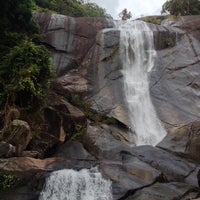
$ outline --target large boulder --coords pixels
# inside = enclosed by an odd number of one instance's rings
[[[63,157],[69,159],[86,160],[94,160],[95,158],[87,152],[87,151],[80,142],[72,141],[71,142],[67,142],[59,147],[55,154],[53,155],[56,157]]]
[[[85,128],[87,123],[85,114],[79,109],[71,104],[67,101],[61,98],[53,92],[49,97],[49,107],[45,109],[44,113],[46,119],[48,123],[48,133],[49,133],[57,137],[60,141],[60,142],[64,142],[65,140],[70,138],[77,130],[78,128],[82,129]]]
[[[147,200],[145,199],[152,200],[165,200],[186,199],[192,199],[198,197],[198,190],[196,191],[189,185],[181,183],[175,182],[171,182],[173,183],[158,183],[154,184],[151,186],[138,191],[133,195],[125,199],[126,200]]]
[[[17,120],[17,119],[12,121],[8,129],[4,134],[5,140],[9,143],[15,146],[16,146],[16,154],[17,156],[21,156],[23,151],[26,150],[26,149],[32,138],[33,137],[31,131],[30,127],[28,123],[22,120]]]
[[[149,164],[153,167],[162,172],[163,173],[163,177],[166,181],[170,182],[174,181],[181,182],[185,182],[194,186],[198,186],[197,174],[198,174],[199,169],[199,165],[195,164],[192,162],[186,159],[173,155],[174,154],[163,150],[156,147],[148,146],[140,146],[132,149],[131,154],[137,157],[141,160]]]
[[[179,155],[184,156],[188,158],[192,159],[197,162],[200,163],[200,156],[199,152],[200,144],[200,121],[196,121],[191,123],[180,127],[175,128],[164,138],[162,142],[158,144],[158,148],[159,147],[166,150],[170,152],[173,152]]]
[[[111,162],[107,161],[102,161],[100,165],[100,169],[103,175],[105,176],[112,181],[113,198],[116,199],[124,199],[125,197],[141,188],[146,187],[147,187],[153,183],[158,179],[161,174],[159,171],[142,161],[135,157],[133,157],[128,155],[124,155],[121,161],[116,162],[118,161]]]
[[[81,96],[82,96],[86,95],[89,89],[89,81],[80,74],[75,71],[76,72],[71,72],[67,74],[57,78],[53,84],[53,86],[54,90],[65,96],[70,96],[74,94]]]
[[[16,151],[16,147],[6,142],[2,141],[0,143],[0,158],[6,158],[15,156]]]
[[[56,137],[55,136],[48,133],[42,132],[39,137],[34,137],[31,141],[29,145],[29,149],[32,151],[24,151],[22,155],[23,156],[33,157],[37,158],[41,158],[48,157],[54,153],[57,147],[60,143],[60,140]]]
[[[88,122],[86,134],[84,136],[83,143],[86,149],[93,155],[97,158],[100,159],[105,158],[103,159],[117,160],[121,159],[120,152],[120,151],[124,150],[128,150],[131,148],[131,144],[129,142],[129,138],[126,132],[122,130],[115,127],[110,126],[103,124],[96,124],[92,122]]]
[[[37,157],[41,158],[45,157],[49,157],[50,155],[54,154],[57,148],[66,141],[74,139],[82,138],[86,128],[87,124],[86,117],[84,113],[79,109],[60,97],[54,93],[49,94],[49,106],[44,109],[44,115],[46,123],[46,130],[41,133],[39,137],[34,137],[31,141],[29,148],[34,151],[38,152]],[[27,153],[24,155],[28,155]]]

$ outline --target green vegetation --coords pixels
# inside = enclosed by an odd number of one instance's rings
[[[144,17],[140,18],[140,20],[150,23],[156,24],[160,25],[163,19],[164,21],[165,17],[166,16],[147,16],[149,17]]]
[[[13,32],[15,31],[19,32],[32,33],[37,31],[37,27],[35,23],[33,22],[32,17],[32,8],[33,4],[32,0],[7,0],[2,3],[0,9],[0,19],[1,17],[0,24],[0,28],[2,32],[9,31]]]
[[[25,41],[19,45],[12,48],[9,53],[5,55],[3,60],[0,64],[0,86],[3,92],[1,94],[0,98],[0,102],[6,103],[4,102],[7,100],[9,104],[18,106],[22,108],[30,109],[34,107],[34,109],[40,107],[44,105],[44,101],[50,86],[50,81],[52,77],[52,66],[50,61],[48,52],[44,46],[37,46],[31,42]]]
[[[33,4],[32,0],[9,0],[4,3],[0,9],[1,22],[0,43],[0,54],[1,58],[0,63],[0,107],[2,111],[5,105],[10,106],[17,106],[24,109],[33,110],[37,110],[34,108],[39,108],[43,106],[49,89],[51,79],[53,76],[53,67],[50,60],[48,50],[43,46],[39,46],[31,42],[32,35],[38,32],[38,27],[32,20],[32,14]]]
[[[78,108],[82,110],[89,120],[90,119],[92,121],[99,122],[101,121],[101,117],[97,114],[91,111],[89,106],[87,102],[82,99],[79,95],[75,94],[71,96],[69,100],[73,105],[78,107]]]
[[[149,23],[156,24],[160,25],[163,20],[168,19],[173,19],[177,17],[173,15],[160,15],[156,16],[149,16],[140,18],[138,19]]]
[[[16,183],[16,182],[20,179],[15,176],[16,175],[7,174],[9,175],[5,174],[4,175],[0,175],[0,191],[4,191],[12,188]]]
[[[36,10],[48,12],[50,11],[65,15],[76,17],[102,17],[111,18],[111,16],[106,13],[105,9],[102,8],[97,5],[98,4],[92,3],[84,3],[84,1],[72,0],[34,0],[36,5],[35,8]]]
[[[105,117],[102,121],[102,123],[109,125],[113,125],[117,124],[117,120],[115,118],[111,117]]]
[[[200,1],[198,0],[168,0],[170,1],[165,1],[167,2],[163,4],[162,9],[162,13],[164,13],[168,12],[172,15],[178,16],[179,15],[183,15],[181,16],[188,15],[200,15]]]
[[[0,8],[0,15],[1,17],[0,24],[0,98],[1,128],[3,133],[5,127],[9,126],[10,120],[6,120],[11,107],[12,108],[17,108],[20,112],[20,118],[25,118],[24,116],[35,113],[43,108],[46,103],[51,80],[54,75],[53,67],[50,59],[48,50],[43,46],[35,44],[32,40],[38,32],[39,26],[33,22],[32,15],[34,4],[32,0],[6,0]],[[5,177],[2,188],[6,184],[6,180],[10,180],[11,176]],[[32,124],[36,121],[38,119],[33,119]]]
[[[167,37],[165,41],[166,46],[169,47],[173,47],[175,44],[175,42],[173,38],[171,37]]]
[[[83,125],[77,124],[75,126],[75,133],[72,133],[74,134],[70,137],[69,141],[75,141],[82,140],[83,134],[84,136],[85,128],[86,127],[81,126]]]
[[[75,94],[74,96],[73,94],[69,100],[74,106],[76,106],[82,110],[88,119],[97,123],[99,122],[104,123],[109,125],[113,124],[111,125],[117,124],[117,120],[111,117],[108,117],[104,115],[100,115],[91,110],[87,102],[83,100],[80,96]]]

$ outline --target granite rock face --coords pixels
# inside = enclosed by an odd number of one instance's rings
[[[198,40],[200,40],[200,30],[199,15],[195,15],[197,16],[181,16],[175,19],[171,19],[165,20],[162,22],[162,25],[166,26],[170,26],[178,28],[184,30],[189,34],[190,34],[196,38]]]
[[[35,14],[34,19],[41,27],[41,32],[42,36],[41,38],[41,42],[47,45],[52,48],[52,52],[53,64],[55,65],[57,74],[62,75],[71,69],[76,69],[85,62],[89,64],[88,59],[91,59],[92,55],[93,47],[95,43],[97,32],[104,28],[108,26],[109,22],[104,18],[100,19],[92,18],[74,18],[62,15],[52,14],[48,14],[44,13],[42,14]]]
[[[199,86],[200,60],[199,56],[200,50],[200,41],[191,34],[192,33],[185,32],[180,39],[176,43],[174,47],[161,50],[157,52],[158,58],[150,79],[151,81],[151,90],[152,100],[157,110],[157,112],[161,120],[165,125],[165,127],[170,129],[176,127],[184,125],[199,119],[200,115],[199,116],[200,111],[199,102]]]
[[[104,19],[90,18],[73,18],[65,16],[52,14],[36,14],[34,18],[40,25],[42,35],[41,42],[49,46],[52,50],[52,59],[59,77],[54,84],[54,88],[62,94],[67,95],[78,94],[90,104],[91,109],[100,114],[113,117],[128,127],[130,127],[130,122],[128,116],[128,111],[124,97],[123,86],[123,78],[121,62],[119,59],[119,40],[120,34],[119,30],[113,28],[113,22]],[[153,69],[150,75],[150,89],[152,100],[160,119],[168,130],[200,119],[199,94],[199,82],[198,78],[200,73],[199,61],[200,49],[200,43],[198,35],[199,31],[198,25],[200,20],[198,16],[186,16],[179,19],[163,22],[163,26],[149,24],[154,34],[154,42],[157,53],[157,58]]]

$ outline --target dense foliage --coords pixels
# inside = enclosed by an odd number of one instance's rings
[[[33,4],[32,0],[8,0],[4,2],[0,8],[1,23],[0,40],[0,54],[1,58],[0,63],[0,110],[4,109],[5,102],[6,103],[13,106],[19,106],[26,109],[33,110],[36,106],[39,108],[44,105],[45,99],[48,93],[49,83],[53,74],[52,66],[50,61],[49,54],[46,48],[42,46],[38,46],[31,42],[32,35],[37,32],[38,28],[36,24],[32,20],[32,14]]]
[[[164,13],[168,12],[172,15],[177,15],[175,16],[182,15],[200,15],[200,1],[198,0],[168,0],[162,7],[162,13]]]
[[[72,0],[35,0],[36,5],[43,9],[43,11],[54,11],[61,14],[76,17],[106,17],[110,18],[111,16],[106,13],[105,9],[102,8],[97,5],[98,4],[92,3],[84,3],[84,1]]]
[[[9,53],[5,55],[3,60],[0,65],[0,86],[3,91],[0,96],[1,102],[5,102],[6,99],[11,105],[16,105],[22,108],[30,109],[34,109],[42,106],[48,90],[50,81],[52,76],[52,69],[50,61],[48,52],[44,46],[37,46],[31,42],[25,41],[19,45],[12,48]]]
[[[33,32],[37,31],[37,28],[35,24],[32,19],[32,0],[6,0],[1,3],[0,10],[0,25],[1,31],[8,31],[27,32],[25,33]]]

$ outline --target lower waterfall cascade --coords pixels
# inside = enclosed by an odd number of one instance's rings
[[[93,169],[83,169],[79,171],[77,171],[70,169],[65,169],[53,172],[51,174],[47,179],[43,190],[40,195],[39,200],[95,200],[112,200],[111,183],[111,181],[107,180],[104,179],[101,174],[96,168],[91,168]]]
[[[156,52],[154,49],[153,33],[148,26],[147,23],[137,20],[118,24],[117,27],[120,31],[120,57],[122,64],[123,68],[122,72],[124,77],[124,86],[125,96],[128,106],[131,125],[130,129],[135,131],[135,134],[131,134],[130,138],[135,141],[135,145],[155,145],[159,143],[164,137],[166,133],[159,120],[151,100],[149,88],[149,82],[148,77],[150,73],[154,66],[154,61],[156,56]]]

